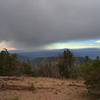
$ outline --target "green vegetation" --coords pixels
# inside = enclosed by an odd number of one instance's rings
[[[32,75],[32,67],[30,62],[29,61],[25,62],[26,61],[22,62],[18,59],[18,58],[16,54],[11,54],[6,50],[8,49],[3,49],[5,50],[1,51],[0,56],[0,75],[3,76],[10,76],[17,75],[15,76],[19,75],[17,76],[22,75]]]
[[[63,78],[69,78],[70,76],[73,64],[73,55],[70,50],[66,50],[68,51],[64,51],[63,54],[63,55],[60,59],[59,66],[59,70],[60,74],[62,77]]]
[[[32,66],[31,62],[28,60],[27,62],[23,62],[22,65],[22,71],[21,69],[22,73],[22,74],[31,76],[32,74],[33,76]]]
[[[10,53],[6,50],[8,49],[3,49],[5,50],[1,51],[0,56],[0,75],[11,75],[15,74],[16,67],[15,67],[17,63],[17,55],[15,54],[8,54]]]
[[[98,56],[96,60],[94,60],[94,61],[89,59],[87,60],[86,61],[82,66],[81,69],[83,79],[84,77],[85,83],[87,86],[87,88],[89,92],[89,93],[93,94],[100,95],[100,60]]]

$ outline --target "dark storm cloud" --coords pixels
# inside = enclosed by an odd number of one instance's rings
[[[11,41],[11,42],[14,46],[18,48],[20,47],[24,48],[44,45],[49,43],[68,40],[69,42],[69,40],[84,39],[82,40],[89,39],[93,39],[100,38],[100,12],[99,14],[100,6],[100,0],[0,0],[0,41],[4,41],[3,40],[7,41]]]

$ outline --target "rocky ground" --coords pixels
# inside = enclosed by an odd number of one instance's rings
[[[40,78],[24,77],[11,78],[7,77],[0,77],[0,100],[90,100],[87,95],[87,91],[86,86],[85,86],[83,81],[79,80],[63,80],[48,78]]]

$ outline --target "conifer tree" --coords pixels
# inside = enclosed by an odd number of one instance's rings
[[[59,71],[61,76],[67,78],[71,77],[70,76],[70,73],[72,68],[73,62],[73,55],[71,51],[67,49],[67,50],[63,52],[63,55],[60,60],[59,67]]]

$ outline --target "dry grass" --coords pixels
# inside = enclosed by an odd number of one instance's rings
[[[20,78],[16,80],[15,77],[13,81],[13,78],[5,80],[2,79],[4,78],[0,78],[0,79],[3,80],[1,81],[0,81],[2,85],[2,82],[6,83],[5,89],[0,91],[0,100],[88,100],[87,95],[86,97],[87,90],[84,84],[83,85],[83,81],[75,80],[63,80],[47,78],[37,78],[27,77],[23,77],[25,78]]]

